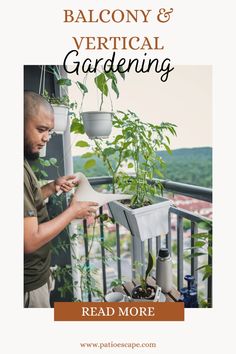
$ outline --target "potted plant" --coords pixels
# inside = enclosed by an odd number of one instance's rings
[[[43,94],[44,98],[52,105],[54,112],[54,131],[58,133],[62,133],[66,130],[68,122],[69,109],[70,110],[74,110],[72,109],[76,108],[76,103],[72,103],[69,98],[68,95],[64,95],[60,97],[50,96],[49,95],[47,91],[45,90]]]
[[[106,138],[110,135],[112,128],[112,123],[113,111],[103,111],[102,108],[104,101],[104,96],[106,97],[110,96],[108,83],[111,82],[111,89],[116,93],[117,99],[119,96],[119,91],[117,85],[117,78],[115,74],[111,71],[107,72],[104,71],[95,77],[94,81],[97,88],[101,93],[101,100],[100,104],[99,111],[86,111],[81,113],[82,120],[84,125],[84,128],[86,133],[90,139],[101,138]],[[124,79],[124,74],[119,72],[123,79]],[[112,107],[112,100],[111,105]]]
[[[106,138],[110,135],[112,128],[113,109],[110,90],[109,87],[109,82],[111,88],[115,93],[118,99],[119,95],[119,92],[117,84],[118,81],[116,75],[111,71],[105,72],[107,71],[102,72],[95,77],[94,81],[96,88],[100,91],[101,95],[100,106],[98,111],[84,111],[82,110],[85,94],[88,93],[88,89],[86,85],[87,74],[82,82],[78,81],[73,81],[69,78],[62,77],[60,71],[57,67],[48,66],[47,70],[55,76],[58,85],[67,93],[67,88],[73,84],[77,87],[82,94],[81,104],[79,110],[79,119],[75,117],[72,122],[76,127],[80,126],[79,130],[83,135],[84,131],[90,139],[101,138]],[[55,115],[63,113],[64,117],[68,114],[68,108],[76,108],[74,103],[71,104],[67,95],[62,96],[58,98],[52,97],[48,97],[47,93],[43,95],[54,107]],[[111,104],[111,111],[103,111],[102,108],[104,101],[104,97],[108,97],[109,96]],[[119,73],[124,80],[125,76],[121,69]],[[64,121],[63,128],[66,127],[65,119]]]
[[[95,140],[95,144],[94,153],[103,160],[113,178],[113,192],[115,193],[117,189],[124,193],[134,195],[130,201],[114,202],[109,203],[109,207],[112,215],[116,222],[124,226],[131,231],[132,235],[139,237],[143,241],[149,238],[155,237],[168,232],[168,213],[170,205],[170,201],[162,197],[163,191],[163,187],[162,182],[152,183],[153,178],[156,176],[163,178],[162,170],[165,166],[163,159],[158,155],[158,151],[163,148],[170,154],[170,140],[167,134],[176,135],[175,129],[175,125],[168,123],[155,124],[142,122],[134,112],[128,111],[127,113],[119,111],[113,118],[113,126],[119,129],[118,133],[113,140],[104,142]],[[128,173],[129,169],[133,174]]]
[[[131,301],[136,302],[143,302],[152,301],[165,302],[166,299],[164,294],[161,291],[161,289],[158,285],[154,286],[150,284],[149,285],[148,278],[152,270],[154,263],[153,258],[150,252],[149,251],[148,259],[148,263],[147,268],[145,272],[145,276],[144,278],[141,274],[140,277],[140,284],[134,287],[131,294]]]
[[[145,273],[145,277],[144,278],[141,274],[140,277],[140,284],[134,287],[134,289],[132,291],[131,297],[133,300],[140,301],[150,301],[154,299],[156,291],[156,288],[152,286],[147,283],[147,279],[154,265],[153,258],[150,252],[149,252],[147,269],[146,269]]]

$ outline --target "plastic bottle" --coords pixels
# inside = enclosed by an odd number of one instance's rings
[[[160,248],[159,253],[156,266],[157,266],[157,283],[161,288],[164,293],[167,293],[171,291],[173,286],[172,279],[172,261],[169,252],[167,248]]]

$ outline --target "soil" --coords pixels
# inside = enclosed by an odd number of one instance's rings
[[[120,200],[121,203],[127,206],[132,209],[138,209],[138,208],[150,205],[151,205],[153,204],[149,201],[145,201],[143,205],[142,206],[138,205],[132,205],[131,207],[130,202],[130,200]]]
[[[142,299],[153,300],[155,296],[156,289],[152,286],[148,285],[147,288],[148,289],[142,289],[141,285],[139,285],[135,287],[132,292],[132,298],[137,299]]]

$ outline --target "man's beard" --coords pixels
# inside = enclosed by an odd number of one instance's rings
[[[39,152],[34,153],[32,152],[31,151],[29,143],[28,145],[27,142],[24,142],[24,157],[28,160],[37,160],[39,157]]]

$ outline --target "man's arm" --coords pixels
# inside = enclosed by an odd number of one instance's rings
[[[52,182],[51,182],[41,187],[41,191],[43,196],[43,199],[45,199],[49,197],[56,192],[56,188],[55,181],[54,181]]]
[[[93,207],[98,207],[98,204],[93,202],[78,202],[72,199],[70,206],[63,212],[59,215],[53,219],[39,225],[36,217],[24,217],[24,253],[31,253],[37,250],[57,236],[73,219],[78,218],[85,218],[92,215],[97,210]]]

